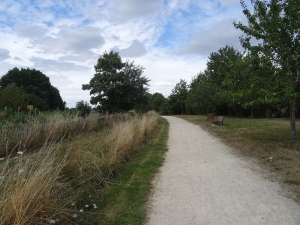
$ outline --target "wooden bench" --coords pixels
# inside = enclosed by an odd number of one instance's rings
[[[220,125],[224,123],[223,122],[225,118],[225,116],[218,116],[217,118],[213,120],[213,123]]]

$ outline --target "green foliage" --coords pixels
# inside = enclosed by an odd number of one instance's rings
[[[161,114],[165,114],[167,113],[166,106],[167,99],[160,93],[157,93],[157,92],[153,94],[151,98],[151,105],[152,109]]]
[[[290,123],[291,133],[290,140],[291,144],[294,144],[296,140],[295,115],[295,100],[298,96],[300,89],[299,73],[300,69],[300,42],[299,44],[300,35],[299,31],[300,25],[300,19],[299,0],[286,0],[288,1],[274,0],[265,1],[259,0],[255,0],[251,1],[255,10],[252,13],[247,7],[244,1],[241,0],[241,4],[243,8],[243,12],[247,18],[249,24],[244,26],[241,22],[233,24],[236,28],[242,30],[247,36],[240,38],[242,46],[249,51],[257,53],[261,57],[262,61],[267,60],[276,68],[274,75],[276,88],[285,90],[279,93],[281,99],[290,101]],[[261,42],[254,46],[251,41],[252,36]]]
[[[27,104],[31,103],[35,106],[38,105],[39,110],[46,110],[50,109],[54,110],[59,109],[64,109],[63,102],[59,93],[58,89],[52,86],[47,76],[38,70],[32,69],[26,68],[28,69],[20,68],[22,69],[14,68],[8,71],[5,75],[1,77],[0,82],[0,87],[5,88],[10,84],[15,83],[18,87],[22,87],[23,91],[28,95],[26,99],[28,101]],[[38,102],[32,102],[36,100]]]
[[[142,76],[144,68],[139,65],[135,65],[134,62],[127,61],[123,63],[121,58],[117,52],[112,51],[108,53],[106,51],[98,60],[97,65],[95,65],[95,69],[96,73],[89,83],[82,85],[82,90],[90,90],[91,99],[90,103],[97,106],[103,111],[115,112],[122,111],[127,111],[145,102],[145,97],[149,80],[145,77]]]
[[[89,115],[91,111],[91,105],[90,107],[89,103],[86,102],[82,100],[83,101],[80,101],[76,103],[76,107],[77,111],[79,113],[78,117],[79,116],[83,117]]]
[[[177,83],[172,91],[171,95],[168,98],[168,108],[169,114],[182,114],[186,113],[186,109],[185,104],[188,92],[188,86],[186,81],[181,79],[179,79],[181,80]]]
[[[7,107],[12,108],[12,109],[17,111],[18,109],[18,107],[24,107],[25,99],[25,94],[22,88],[18,87],[15,83],[11,83],[1,90],[0,91],[0,106],[3,110],[4,107]]]
[[[190,114],[206,114],[210,112],[214,112],[216,106],[214,101],[214,97],[216,94],[216,88],[214,83],[210,81],[206,70],[205,72],[200,72],[198,75],[193,78],[189,86],[190,88],[189,92],[188,92],[186,104],[188,109],[190,112]]]
[[[193,114],[213,112],[219,114],[227,114],[231,106],[236,115],[239,103],[233,96],[235,92],[239,77],[240,72],[235,64],[242,59],[242,54],[232,47],[226,46],[221,48],[216,52],[212,52],[209,57],[207,64],[207,68],[202,72],[200,72],[197,76],[193,78],[190,84],[190,89],[187,96],[186,105],[189,112]]]

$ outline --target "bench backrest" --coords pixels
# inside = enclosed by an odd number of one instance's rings
[[[218,116],[217,120],[219,121],[223,121],[225,117],[226,116]]]

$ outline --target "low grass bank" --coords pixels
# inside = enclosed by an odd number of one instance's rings
[[[248,156],[254,157],[260,161],[263,164],[269,167],[271,172],[273,172],[278,179],[284,183],[288,184],[289,187],[295,191],[297,200],[300,201],[300,148],[299,144],[293,147],[289,145],[289,120],[280,118],[260,119],[236,118],[225,118],[224,125],[213,125],[208,122],[206,116],[186,115],[182,115],[177,117],[179,117],[199,125],[214,135],[221,137],[224,142],[237,149],[244,154]],[[300,123],[297,122],[296,126],[299,127]]]
[[[94,132],[80,134],[59,143],[55,142],[45,142],[43,147],[32,152],[21,154],[17,159],[11,158],[0,161],[0,224],[6,225],[15,224],[98,224],[98,219],[104,219],[104,215],[108,215],[107,211],[103,214],[98,210],[102,210],[102,192],[103,188],[113,183],[112,179],[125,170],[124,166],[141,153],[141,149],[157,136],[152,135],[158,131],[157,125],[160,117],[156,112],[150,112],[144,115],[132,117],[130,120],[120,121],[109,128]],[[114,218],[119,218],[118,213]],[[144,150],[146,155],[148,150]]]
[[[120,174],[109,182],[110,185],[95,192],[94,201],[99,209],[97,214],[90,214],[87,212],[84,216],[81,224],[117,225],[122,224],[143,224],[146,214],[146,209],[145,205],[149,196],[151,187],[151,182],[154,176],[163,162],[165,152],[167,149],[166,145],[168,137],[168,131],[169,125],[166,120],[161,118],[158,126],[153,134],[149,137],[150,141],[140,150],[133,156],[131,160],[124,164],[120,169]]]

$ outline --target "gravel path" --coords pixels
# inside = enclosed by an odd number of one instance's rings
[[[286,225],[300,224],[300,206],[288,198],[280,194],[282,190],[278,184],[265,179],[259,172],[259,167],[245,158],[239,157],[226,145],[210,135],[199,127],[182,119],[167,116],[166,119],[170,122],[170,127],[168,144],[169,150],[166,154],[165,162],[153,183],[154,187],[148,203],[148,212],[147,225],[203,225],[208,225],[212,224],[221,225],[234,225],[257,224]]]

